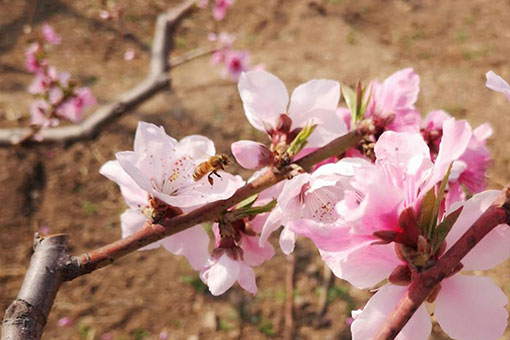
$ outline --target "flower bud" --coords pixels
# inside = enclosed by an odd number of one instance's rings
[[[406,265],[398,265],[392,272],[388,278],[388,281],[393,284],[398,285],[407,286],[411,281],[411,272],[408,266]]]
[[[260,143],[245,140],[241,140],[233,143],[231,147],[232,152],[238,163],[244,168],[248,169],[257,170],[262,168],[270,164],[273,157],[272,153],[269,148],[264,145]]]

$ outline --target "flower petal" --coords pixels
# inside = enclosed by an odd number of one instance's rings
[[[147,219],[143,214],[138,211],[132,209],[128,209],[122,213],[120,217],[121,223],[122,238],[127,237],[135,233],[142,228]],[[159,248],[160,244],[158,241],[139,249],[142,250],[147,250]]]
[[[201,273],[201,279],[207,284],[212,295],[217,296],[222,294],[228,290],[237,280],[241,271],[239,262],[232,259],[224,253],[213,265]]]
[[[163,245],[165,249],[175,255],[182,255],[186,257],[194,270],[200,270],[205,266],[209,257],[209,252],[208,248],[209,244],[209,237],[207,233],[200,224],[198,225],[166,238],[160,241],[161,245]]]
[[[486,85],[488,88],[494,91],[500,92],[500,93],[504,94],[508,101],[510,102],[510,87],[509,83],[504,80],[503,78],[496,74],[491,70],[491,71],[487,72],[486,75],[487,80]]]
[[[148,204],[148,199],[147,192],[139,187],[135,181],[126,173],[120,165],[118,161],[108,161],[100,168],[99,172],[106,177],[119,185],[121,192],[126,202],[131,208],[135,209],[140,208]]]
[[[240,267],[240,271],[238,279],[238,282],[241,287],[247,291],[253,294],[257,294],[257,288],[256,283],[255,274],[252,268],[249,266],[241,262]]]
[[[368,302],[361,313],[356,315],[355,319],[351,326],[352,340],[371,340],[376,334],[396,305],[399,300],[404,294],[408,287],[390,285],[386,285],[381,288],[378,291]],[[429,316],[424,305],[421,305],[414,314],[395,339],[398,340],[425,340],[429,337],[432,327]]]
[[[294,251],[297,235],[287,227],[284,227],[280,235],[280,237],[279,244],[281,249],[284,254],[288,255]]]
[[[268,147],[260,143],[247,140],[242,140],[232,143],[231,147],[232,153],[236,159],[236,160],[243,168],[248,169],[257,170],[261,169],[269,164],[272,158],[272,154]]]
[[[437,320],[443,330],[452,338],[466,340],[495,340],[501,337],[507,325],[507,321],[508,313],[505,308],[508,300],[504,293],[493,282],[489,277],[481,277],[461,275],[457,275],[445,280],[441,282],[441,289],[436,299],[436,307],[435,311]]]
[[[465,270],[486,270],[491,268],[510,257],[510,228],[506,224],[502,224],[494,229],[489,233],[466,255],[462,261]],[[464,207],[456,222],[447,236],[446,241],[449,248],[460,238],[497,198],[502,192],[494,190],[489,190],[475,195],[471,199],[465,202],[459,202],[451,206],[448,212],[449,213],[455,210],[460,206]]]
[[[271,73],[261,70],[256,70],[241,74],[238,84],[238,88],[243,104],[246,116],[252,126],[261,131],[265,132],[264,121],[273,127],[279,115],[286,112],[289,99],[288,93],[286,88],[282,81]]]

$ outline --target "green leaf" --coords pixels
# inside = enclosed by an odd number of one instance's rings
[[[423,199],[419,217],[418,224],[420,228],[420,233],[423,235],[427,235],[429,226],[431,225],[431,221],[433,221],[434,209],[435,203],[436,201],[435,190],[433,187],[426,195]]]
[[[237,209],[232,212],[235,218],[238,219],[264,213],[269,212],[276,206],[277,202],[278,201],[274,199],[266,205],[253,207],[252,206],[239,209]]]
[[[453,212],[446,216],[443,220],[437,227],[434,231],[433,240],[432,251],[433,255],[437,250],[457,220],[459,216],[463,209],[463,207],[461,206]]]
[[[434,206],[433,215],[429,225],[428,235],[429,239],[431,238],[439,213],[440,206],[448,180],[452,167],[453,163],[452,161],[449,166],[445,176],[443,178],[439,188],[438,191],[437,197]]]
[[[309,126],[307,125],[302,129],[294,139],[290,145],[287,151],[287,152],[291,159],[298,153],[302,150],[307,143],[307,139],[315,129],[317,125],[314,124]]]
[[[255,194],[245,199],[239,203],[236,207],[236,208],[241,209],[239,208],[251,207],[256,200],[257,200],[258,196],[258,194]]]
[[[359,110],[359,115],[358,120],[364,119],[363,118],[369,102],[370,102],[372,95],[372,88],[370,88],[370,92],[368,93],[368,97],[366,92],[367,88],[364,88],[363,91],[363,98],[362,102],[361,107]]]
[[[351,124],[353,127],[355,123],[357,118],[356,99],[356,94],[354,90],[349,87],[345,85],[341,85],[341,91],[344,98],[344,100],[347,106],[351,113]]]

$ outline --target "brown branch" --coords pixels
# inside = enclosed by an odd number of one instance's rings
[[[130,236],[76,257],[75,262],[68,270],[70,276],[66,279],[71,280],[76,277],[103,267],[128,254],[147,245],[201,223],[215,220],[228,209],[247,198],[264,190],[284,179],[287,174],[283,172],[277,174],[269,169],[265,174],[237,190],[232,197],[210,203],[190,212],[168,219],[159,224],[146,223],[143,228]],[[334,155],[341,154],[357,143],[361,137],[355,130],[338,138],[321,148],[297,161],[296,164],[304,169],[310,169],[315,164]]]
[[[291,253],[291,254],[287,256],[287,270],[285,278],[286,293],[285,308],[284,327],[283,336],[283,340],[293,340],[293,318],[294,296],[294,275],[295,269],[296,257],[295,253]]]
[[[507,189],[480,217],[445,254],[441,257],[433,267],[428,270],[414,276],[408,289],[405,294],[399,301],[397,305],[374,338],[374,340],[389,340],[394,339],[416,311],[434,289],[444,278],[448,276],[473,247],[477,245],[480,240],[498,225],[510,222],[510,189]]]
[[[2,339],[10,340],[33,339],[40,339],[49,313],[57,293],[64,279],[64,273],[61,269],[70,259],[67,247],[68,236],[63,234],[55,235],[45,238],[39,238],[37,234],[34,245],[35,251],[33,255],[21,289],[16,300],[10,305],[5,314],[2,327]]]
[[[160,91],[170,87],[170,79],[168,73],[170,67],[168,56],[173,44],[173,34],[176,26],[185,15],[189,13],[197,0],[185,0],[183,3],[165,13],[160,14],[157,19],[151,52],[149,71],[147,77],[137,85],[121,95],[114,101],[100,107],[79,124],[39,130],[39,135],[44,139],[38,143],[70,142],[90,138],[96,135],[102,127],[145,101]],[[16,145],[23,141],[33,141],[33,128],[21,128],[0,129],[0,146]]]

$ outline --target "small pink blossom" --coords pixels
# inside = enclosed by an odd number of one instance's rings
[[[510,86],[508,82],[503,79],[503,78],[496,74],[492,71],[490,71],[486,73],[487,82],[486,80],[486,87],[494,91],[502,93],[507,99],[510,103]]]
[[[76,89],[73,96],[64,102],[57,108],[56,112],[59,117],[66,119],[72,122],[76,123],[82,120],[84,111],[87,107],[92,106],[96,104],[96,100],[91,91],[88,87]]]
[[[335,113],[340,96],[340,85],[337,81],[323,79],[310,81],[299,86],[294,91],[290,99],[285,85],[275,76],[268,72],[259,70],[242,73],[239,79],[238,87],[246,115],[251,125],[257,129],[267,133],[271,136],[271,131],[276,132],[279,128],[278,124],[282,114],[287,114],[291,121],[284,124],[284,128],[290,132],[296,129],[312,124],[317,124],[316,129],[308,139],[307,147],[316,147],[324,145],[333,139],[346,133],[346,127]]]
[[[42,33],[44,37],[45,40],[50,44],[56,45],[61,43],[61,38],[48,23],[44,23],[42,27]]]
[[[69,317],[63,317],[58,320],[57,325],[60,327],[68,327],[72,325],[72,319]]]
[[[49,234],[50,230],[48,226],[41,226],[40,230],[40,234],[44,236]]]
[[[228,8],[232,5],[234,1],[232,0],[215,0],[215,2],[213,10],[213,16],[216,21],[221,21],[225,18]]]
[[[161,331],[159,334],[159,340],[168,340],[169,338],[168,332],[164,331]]]
[[[238,80],[242,72],[247,72],[250,68],[250,56],[249,52],[245,51],[230,51],[225,55],[225,60],[224,77],[230,77],[234,81]]]
[[[111,17],[110,13],[106,10],[101,10],[99,13],[99,17],[102,19],[106,20],[110,18]]]
[[[153,209],[158,200],[169,206],[174,210],[189,211],[209,202],[230,197],[244,182],[238,177],[220,171],[221,178],[215,179],[214,184],[210,185],[205,177],[198,181],[194,181],[192,176],[195,168],[215,152],[213,142],[203,136],[190,136],[178,141],[167,135],[162,127],[158,127],[152,124],[140,122],[137,128],[134,145],[134,150],[116,153],[117,160],[105,163],[100,169],[100,173],[117,183],[129,208],[121,216],[122,237],[127,237],[142,228],[147,219],[146,214]],[[182,255],[186,257],[194,269],[198,270],[204,267],[209,257],[209,238],[202,226],[198,225],[166,238],[149,246],[143,248],[143,250],[156,248],[161,245],[167,250],[176,255]]]
[[[109,340],[113,339],[113,337],[111,333],[109,332],[105,332],[107,333],[104,333],[101,337],[102,340]]]
[[[42,67],[46,65],[46,61],[42,57],[43,52],[40,43],[36,42],[29,45],[29,46],[25,51],[25,65],[26,69],[30,72],[35,73],[40,71]]]
[[[125,51],[124,56],[124,60],[129,61],[133,60],[135,57],[136,56],[135,51],[134,49],[129,49]]]

